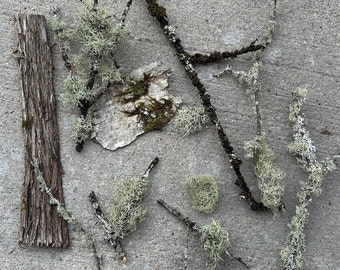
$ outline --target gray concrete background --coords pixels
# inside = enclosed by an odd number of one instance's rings
[[[255,213],[248,208],[247,203],[238,198],[239,188],[233,184],[235,176],[220,145],[213,126],[192,137],[182,138],[177,135],[172,122],[161,132],[152,132],[144,135],[127,147],[111,153],[94,142],[87,142],[82,153],[76,153],[71,139],[73,115],[78,112],[61,104],[60,96],[63,92],[62,81],[66,74],[57,49],[53,50],[55,69],[55,88],[58,100],[62,163],[65,171],[63,182],[67,208],[74,213],[83,224],[97,236],[99,252],[104,256],[103,269],[183,269],[183,256],[187,234],[186,228],[156,203],[156,199],[161,198],[181,208],[183,212],[205,226],[213,216],[229,229],[232,252],[250,265],[252,269],[280,269],[279,250],[288,234],[286,225],[294,214],[298,182],[307,177],[286,149],[292,135],[287,118],[287,113],[292,91],[301,86],[309,87],[310,93],[304,109],[309,130],[317,148],[320,160],[340,152],[340,147],[340,83],[339,79],[340,65],[340,12],[337,1],[293,1],[283,0],[278,2],[277,28],[272,45],[266,50],[261,80],[264,89],[261,94],[264,126],[268,133],[270,144],[276,152],[277,163],[286,173],[286,191],[284,197],[287,208],[285,213],[275,219],[268,213]],[[84,246],[79,233],[70,228],[71,247],[65,250],[45,248],[20,248],[17,243],[19,235],[20,200],[24,170],[24,146],[21,125],[21,97],[17,64],[11,52],[17,46],[13,16],[20,12],[44,14],[50,22],[50,2],[34,0],[26,1],[1,0],[0,25],[1,58],[0,107],[1,142],[0,147],[0,219],[0,269],[96,269],[90,249]],[[265,27],[271,2],[267,0],[212,1],[196,0],[179,1],[161,0],[167,8],[171,24],[177,27],[177,32],[187,50],[193,52],[207,52],[239,48],[247,45],[261,34]],[[87,197],[91,190],[95,191],[104,209],[110,209],[114,190],[119,179],[142,173],[155,156],[159,156],[160,162],[150,176],[151,186],[146,201],[149,210],[146,219],[135,233],[123,241],[128,257],[127,265],[123,265],[118,261],[115,253],[103,238],[103,233],[93,217]],[[135,1],[127,20],[132,37],[116,58],[125,73],[156,60],[173,70],[169,86],[175,95],[182,97],[185,105],[198,105],[200,101],[169,43],[163,35],[155,19],[150,16],[144,1]],[[340,222],[339,169],[329,175],[325,181],[322,194],[311,205],[309,222],[306,228],[306,251],[304,255],[304,269],[317,270],[329,270],[340,269]],[[211,76],[228,64],[240,68],[248,68],[251,55],[234,60],[197,68],[211,96],[219,117],[238,155],[243,156],[243,142],[252,138],[255,133],[255,121],[251,104],[244,91],[229,75],[218,79]],[[201,215],[190,208],[190,198],[182,183],[187,177],[208,172],[216,177],[220,191],[220,200],[216,211],[210,216]],[[189,251],[188,269],[206,269],[204,253],[197,238],[189,233]],[[62,15],[67,23],[74,24],[79,2],[60,0],[56,3],[62,7]],[[255,195],[259,196],[250,161],[244,161],[242,171]],[[103,1],[99,1],[119,16],[126,1]],[[216,269],[244,269],[238,262],[226,261]],[[319,133],[326,128],[331,132],[330,136]]]

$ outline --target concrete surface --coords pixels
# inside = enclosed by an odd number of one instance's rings
[[[177,136],[172,122],[163,131],[145,134],[128,147],[112,152],[105,150],[93,142],[86,143],[84,151],[79,154],[74,149],[74,143],[71,139],[73,116],[77,110],[63,106],[59,99],[63,90],[62,81],[66,73],[57,50],[53,49],[55,68],[55,87],[58,98],[62,162],[65,172],[63,179],[67,206],[97,237],[99,251],[104,257],[103,269],[183,269],[183,256],[187,234],[186,228],[156,203],[156,199],[161,198],[181,208],[183,212],[204,225],[208,223],[211,217],[217,218],[229,230],[232,252],[250,265],[252,269],[280,269],[279,251],[287,235],[287,225],[294,212],[298,182],[306,177],[286,148],[292,136],[287,118],[287,110],[292,91],[301,86],[307,86],[311,91],[304,109],[308,120],[308,127],[317,147],[320,160],[340,152],[340,77],[340,11],[335,1],[326,0],[294,1],[283,0],[278,2],[277,30],[272,45],[266,50],[261,81],[264,89],[261,94],[264,117],[263,122],[269,136],[269,140],[277,155],[277,164],[287,173],[284,200],[287,206],[286,212],[274,220],[269,213],[256,213],[251,211],[245,202],[238,198],[239,188],[233,184],[235,176],[220,145],[213,126],[197,135],[187,138]],[[95,269],[91,250],[85,247],[80,234],[70,228],[72,246],[66,250],[35,248],[21,249],[17,243],[19,233],[20,200],[24,170],[24,147],[21,126],[21,98],[17,63],[12,54],[17,44],[13,16],[20,12],[44,14],[50,22],[50,2],[34,0],[24,1],[1,0],[0,25],[1,58],[0,109],[1,142],[0,147],[0,192],[1,196],[0,217],[0,269]],[[235,49],[247,45],[260,35],[265,26],[271,1],[267,0],[214,1],[194,0],[181,1],[161,0],[167,8],[171,24],[175,26],[185,48],[190,51],[208,52],[216,50]],[[91,190],[95,191],[104,208],[109,209],[117,181],[122,178],[141,174],[155,156],[159,156],[160,163],[150,176],[151,186],[146,202],[149,210],[146,219],[135,233],[123,241],[129,259],[126,265],[121,264],[109,245],[103,240],[104,234],[94,220],[87,197]],[[176,96],[182,97],[185,105],[197,105],[200,101],[196,92],[188,80],[169,43],[163,35],[156,22],[149,14],[144,1],[135,1],[127,21],[132,31],[130,40],[117,57],[125,75],[133,69],[155,61],[160,61],[173,70],[169,84]],[[306,251],[304,255],[304,269],[315,270],[329,270],[340,269],[340,206],[339,185],[340,169],[329,175],[325,181],[322,194],[312,204],[309,222],[306,228]],[[217,79],[211,76],[227,64],[242,68],[248,67],[250,55],[234,60],[197,68],[201,77],[211,95],[219,117],[238,154],[243,156],[243,142],[252,138],[255,133],[255,121],[252,108],[243,88],[229,76]],[[211,216],[201,215],[190,207],[189,195],[182,185],[186,177],[202,173],[212,173],[218,181],[220,192],[220,201],[216,210]],[[206,269],[204,254],[197,238],[189,233],[189,248],[188,269]],[[74,24],[76,11],[80,4],[75,0],[70,1],[58,0],[65,21]],[[259,196],[249,160],[245,161],[242,170],[255,195]],[[125,4],[123,0],[107,1],[99,1],[119,16]],[[238,262],[225,261],[216,269],[244,269]],[[327,127],[332,135],[324,135],[320,132]]]

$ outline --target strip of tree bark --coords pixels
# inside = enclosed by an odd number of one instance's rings
[[[17,56],[21,81],[22,99],[22,124],[25,141],[25,172],[22,196],[20,236],[19,243],[25,246],[49,246],[66,248],[69,244],[67,222],[60,217],[55,206],[49,204],[50,197],[45,193],[41,192],[33,164],[36,162],[54,197],[63,204],[62,174],[63,172],[60,160],[59,135],[56,108],[52,78],[52,63],[46,31],[46,18],[41,15],[18,14],[15,18],[18,40],[18,52]]]

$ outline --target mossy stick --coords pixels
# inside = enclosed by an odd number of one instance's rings
[[[210,97],[204,85],[198,76],[197,72],[192,63],[190,58],[184,50],[180,40],[176,35],[174,27],[169,25],[166,10],[163,6],[159,5],[156,0],[146,0],[150,14],[156,18],[160,24],[161,27],[164,31],[165,36],[168,38],[175,49],[178,57],[185,69],[186,73],[198,91],[203,104],[212,123],[215,124],[219,139],[225,151],[229,158],[230,163],[237,176],[235,184],[241,188],[242,192],[240,195],[247,200],[252,210],[268,210],[261,202],[257,202],[253,196],[240,170],[240,166],[242,163],[241,159],[236,156],[233,148],[217,116],[215,107],[211,104]]]
[[[215,51],[209,54],[196,53],[193,55],[186,54],[190,59],[190,60],[193,65],[213,63],[221,61],[225,59],[231,59],[235,58],[240,55],[261,50],[265,49],[265,45],[260,44],[256,44],[257,40],[255,40],[249,45],[240,49],[237,49],[233,51],[225,51],[221,52]]]
[[[90,246],[94,256],[96,264],[97,270],[101,270],[101,259],[98,254],[95,242],[92,234],[85,229],[82,225],[75,217],[72,213],[68,211],[60,201],[52,194],[52,190],[47,184],[44,178],[43,174],[39,168],[37,160],[33,161],[32,166],[34,169],[39,186],[40,190],[48,195],[49,199],[49,205],[55,205],[58,213],[60,217],[68,223],[73,225],[83,234],[86,244]]]
[[[293,93],[293,102],[290,107],[289,119],[293,125],[294,140],[289,147],[290,152],[294,154],[298,162],[308,175],[307,179],[300,182],[300,190],[297,194],[299,201],[294,215],[290,223],[288,224],[289,230],[286,241],[281,251],[281,259],[285,270],[300,270],[303,264],[302,253],[305,246],[305,238],[304,229],[307,222],[309,214],[308,207],[312,201],[313,197],[319,196],[322,190],[322,184],[326,174],[337,168],[333,159],[327,159],[324,161],[318,162],[316,154],[316,148],[313,143],[305,126],[303,116],[301,112],[301,107],[306,98],[307,90],[302,88],[301,88]]]
[[[217,265],[222,260],[222,255],[224,254],[231,258],[231,259],[236,260],[248,268],[248,266],[241,258],[233,256],[228,250],[229,244],[228,232],[220,227],[219,223],[217,221],[213,220],[211,224],[201,227],[195,222],[190,219],[189,217],[185,217],[179,210],[165,202],[164,200],[158,198],[157,203],[159,204],[167,210],[178,219],[184,223],[188,228],[195,232],[199,234],[205,251],[207,252],[211,269],[214,269]],[[185,254],[184,260],[185,266],[186,264],[187,254]]]
[[[92,190],[89,196],[89,199],[95,215],[100,223],[101,223],[105,232],[107,236],[107,240],[117,253],[119,257],[122,261],[124,264],[127,261],[125,252],[121,244],[120,239],[119,237],[115,236],[114,228],[113,227],[109,220],[103,212],[99,204],[96,196],[94,192]]]

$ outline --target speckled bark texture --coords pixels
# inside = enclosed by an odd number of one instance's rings
[[[59,139],[59,133],[57,120],[56,105],[53,88],[52,73],[52,63],[46,30],[46,18],[41,15],[32,15],[20,14],[15,17],[18,40],[18,51],[17,56],[20,74],[23,106],[22,115],[22,125],[25,141],[25,170],[24,183],[22,195],[20,237],[19,243],[22,245],[37,246],[67,247],[69,243],[67,224],[58,214],[55,206],[49,205],[49,197],[40,190],[36,172],[32,164],[37,163],[52,194],[62,203],[64,202],[62,183],[62,169],[60,160]]]

